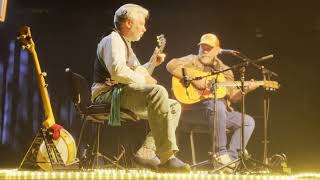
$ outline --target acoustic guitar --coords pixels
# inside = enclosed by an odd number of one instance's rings
[[[172,90],[175,97],[180,103],[185,104],[193,104],[209,98],[214,98],[214,94],[210,91],[206,90],[200,90],[196,88],[191,84],[186,88],[179,78],[173,76],[172,79]],[[188,75],[192,76],[193,77],[203,77],[208,76],[205,78],[209,85],[213,82],[217,82],[215,85],[217,86],[216,91],[217,99],[225,97],[227,92],[227,87],[240,87],[242,82],[238,81],[226,81],[225,77],[222,74],[210,76],[210,73],[206,72],[204,72],[194,69],[190,68],[186,68]],[[253,83],[259,86],[263,86],[264,87],[268,90],[275,90],[279,88],[281,86],[275,81],[245,81],[243,86],[248,86],[248,85]],[[217,81],[214,80],[217,78]]]
[[[19,29],[18,35],[18,39],[24,49],[28,50],[32,57],[34,63],[36,75],[45,116],[45,120],[43,122],[43,128],[39,132],[37,136],[31,146],[23,161],[26,159],[28,154],[33,154],[29,151],[36,151],[36,162],[39,167],[44,170],[50,170],[54,169],[53,164],[67,164],[75,162],[76,156],[76,145],[74,140],[71,134],[60,126],[56,124],[51,105],[47,89],[47,85],[44,78],[46,75],[46,73],[41,71],[41,69],[38,58],[35,48],[35,44],[32,39],[31,34],[30,27],[24,26]],[[57,126],[60,127],[59,130],[60,136],[55,139],[52,136],[52,128]],[[36,149],[33,148],[36,147]]]

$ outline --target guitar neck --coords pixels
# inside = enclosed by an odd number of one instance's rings
[[[156,66],[155,61],[151,61],[149,64],[149,67],[147,69],[150,75],[152,75],[153,72]]]
[[[149,67],[147,69],[150,75],[152,75],[153,72],[156,66],[156,58],[152,59],[149,63]],[[162,53],[164,48],[164,46],[161,46],[159,49],[159,53]]]
[[[43,123],[43,126],[47,129],[51,127],[51,126],[55,124],[55,120],[54,118],[52,109],[48,93],[47,89],[47,85],[46,85],[43,73],[42,73],[38,58],[37,54],[34,48],[32,48],[31,51],[31,55],[32,55],[35,67],[35,69],[37,77],[39,89],[42,101],[43,108],[45,113],[45,119]]]
[[[157,55],[163,52],[163,51],[165,47],[166,41],[163,34],[162,34],[158,36],[157,35],[158,49],[159,50]],[[149,67],[147,67],[148,72],[151,76],[156,66],[157,56],[153,56],[153,57],[149,62]]]
[[[241,81],[228,81],[224,82],[219,82],[218,81],[217,86],[230,87],[240,87],[241,85]],[[260,86],[264,85],[264,81],[254,81],[255,84],[259,86]],[[248,86],[250,83],[254,83],[251,81],[244,81],[244,86]]]
[[[162,53],[165,47],[166,46],[160,46],[159,49],[159,53]]]
[[[45,82],[45,78],[44,80],[45,73],[42,72],[41,69],[38,58],[35,48],[35,44],[32,39],[31,34],[30,27],[26,26],[22,26],[19,30],[19,32],[17,38],[22,45],[22,47],[28,50],[28,51],[31,55],[34,62],[36,76],[38,83],[40,94],[42,101],[43,108],[45,112],[45,119],[43,123],[43,126],[47,129],[51,127],[51,126],[55,124],[55,120],[53,114],[47,89],[47,85]]]

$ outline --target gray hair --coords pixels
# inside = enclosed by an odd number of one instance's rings
[[[126,4],[117,9],[114,15],[114,24],[116,28],[120,28],[121,23],[128,19],[137,19],[138,17],[136,16],[141,15],[145,18],[148,18],[149,14],[149,11],[143,7],[139,5],[133,4]]]

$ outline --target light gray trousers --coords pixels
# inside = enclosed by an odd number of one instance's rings
[[[175,154],[178,150],[176,143],[176,137],[175,133],[179,120],[181,112],[181,105],[177,101],[168,98],[168,92],[163,86],[159,85],[131,84],[123,87],[123,90],[121,98],[120,106],[124,108],[128,109],[135,113],[142,119],[147,119],[151,130],[151,139],[149,135],[144,144],[152,148],[155,144],[157,154],[160,158],[161,163],[164,163],[171,156]],[[94,103],[98,104],[103,103],[111,103],[111,95],[110,91],[100,95],[94,99]]]

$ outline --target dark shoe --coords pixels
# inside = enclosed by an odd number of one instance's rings
[[[160,164],[158,167],[158,172],[190,172],[191,170],[190,166],[179,159],[175,157],[175,158],[170,159],[166,162],[164,164]]]
[[[158,165],[160,165],[160,160],[156,155],[154,158],[150,159],[146,159],[136,156],[134,156],[133,160],[136,165],[140,167],[154,170],[157,170]]]

